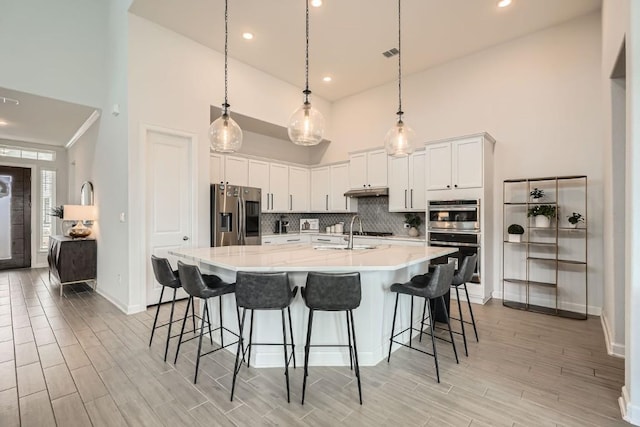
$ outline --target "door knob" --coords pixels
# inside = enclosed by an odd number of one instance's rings
[[[183,236],[182,240],[185,241],[189,240],[189,237],[187,236]]]

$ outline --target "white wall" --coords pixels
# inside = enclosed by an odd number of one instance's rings
[[[142,124],[153,125],[197,135],[198,181],[196,186],[197,216],[194,245],[206,245],[209,241],[209,143],[207,137],[211,104],[219,106],[224,99],[224,56],[175,33],[134,15],[129,15],[129,102],[130,178],[131,188],[130,207],[132,231],[131,236],[131,281],[140,284],[141,292],[132,297],[130,304],[141,307],[145,306],[144,284],[154,278],[145,278],[145,268],[149,261],[146,244],[145,227],[146,200],[145,195],[144,147],[139,132]],[[302,102],[302,89],[288,84],[246,65],[229,59],[229,100],[232,115],[235,112],[267,122],[286,127],[289,116]],[[317,96],[311,102],[328,117],[330,104]],[[278,158],[278,150],[274,150],[272,158]],[[331,131],[325,136],[331,140]]]
[[[596,312],[602,305],[603,267],[602,231],[603,223],[602,192],[602,159],[592,153],[601,151],[602,137],[602,110],[600,84],[600,13],[594,13],[569,22],[486,50],[420,73],[403,77],[403,105],[405,123],[413,127],[420,142],[487,131],[497,140],[495,147],[493,188],[496,195],[501,194],[503,180],[510,178],[586,174],[589,178],[589,299]],[[323,160],[328,162],[345,159],[348,151],[381,145],[386,131],[394,124],[397,99],[397,84],[391,83],[334,103],[332,112],[333,140]],[[501,245],[498,241],[491,254],[496,274],[492,283],[495,290],[501,289]],[[502,196],[494,198],[495,230],[502,230]]]

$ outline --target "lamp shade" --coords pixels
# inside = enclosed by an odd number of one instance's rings
[[[96,207],[92,205],[63,205],[63,220],[86,221],[92,221],[97,219]]]

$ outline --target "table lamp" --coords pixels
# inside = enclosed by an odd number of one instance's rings
[[[92,221],[96,220],[96,208],[92,205],[63,205],[63,220],[69,220],[76,221],[76,223],[69,232],[70,237],[75,238],[80,238],[87,237],[91,234],[92,230],[84,225],[84,221]]]

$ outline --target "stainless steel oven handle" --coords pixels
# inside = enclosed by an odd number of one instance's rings
[[[475,247],[479,248],[480,244],[467,243],[463,242],[453,242],[433,241],[429,241],[430,244],[434,246],[443,246],[464,247]]]
[[[479,209],[479,205],[475,205],[455,206],[448,206],[436,205],[434,206],[430,205],[428,209],[435,212],[440,211],[475,211]]]

